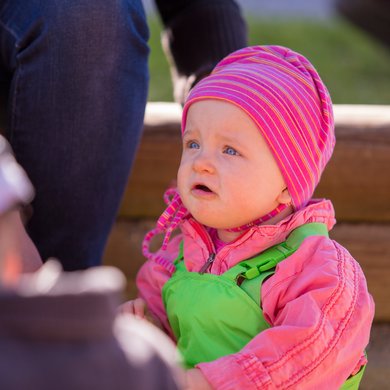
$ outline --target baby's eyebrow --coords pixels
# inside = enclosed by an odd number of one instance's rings
[[[189,136],[191,136],[197,133],[197,131],[193,129],[189,128],[191,129],[185,129],[182,135],[182,137]]]
[[[242,138],[240,137],[235,135],[231,136],[227,135],[222,135],[224,136],[220,136],[220,138],[223,142],[230,143],[239,143],[240,145]]]

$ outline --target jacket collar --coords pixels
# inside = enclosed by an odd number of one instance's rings
[[[286,240],[287,236],[296,228],[306,223],[317,222],[327,224],[328,231],[332,229],[336,222],[332,203],[328,200],[317,200],[313,199],[306,207],[293,213],[283,220],[274,225],[260,225],[252,227],[241,236],[221,249],[216,255],[211,268],[213,273],[218,274],[222,273],[244,259],[249,258],[261,252],[270,247]],[[205,262],[215,250],[213,243],[205,227],[190,217],[184,221],[181,226],[184,242],[184,257],[187,270],[198,272]]]

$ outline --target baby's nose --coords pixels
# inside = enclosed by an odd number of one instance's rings
[[[193,166],[194,171],[199,172],[206,172],[211,173],[215,171],[215,164],[214,164],[212,156],[208,153],[204,152],[198,154],[198,156],[194,159]]]

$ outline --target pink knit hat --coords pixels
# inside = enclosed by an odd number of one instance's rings
[[[305,57],[287,48],[279,46],[255,46],[242,49],[232,53],[219,62],[211,74],[196,84],[188,96],[183,110],[182,123],[182,131],[184,131],[189,107],[196,101],[210,99],[222,100],[234,104],[245,112],[254,122],[268,144],[283,175],[292,199],[294,209],[298,210],[307,204],[333,151],[335,143],[334,124],[331,99],[327,90],[313,66]],[[160,255],[149,253],[149,243],[156,234],[165,233],[162,249],[166,249],[171,232],[178,226],[188,213],[175,189],[169,189],[165,195],[165,200],[168,206],[157,222],[156,228],[146,235],[143,245],[143,252],[146,257],[155,260],[173,273],[174,266]],[[267,220],[281,211],[285,205],[281,205],[267,215],[242,227],[236,227],[239,230]]]
[[[254,46],[239,50],[229,55],[217,64],[211,75],[200,81],[191,91],[184,107],[182,119],[182,131],[184,131],[189,107],[196,101],[208,99],[222,100],[234,104],[251,117],[271,149],[285,180],[292,199],[295,210],[304,207],[310,199],[325,167],[333,151],[335,142],[334,124],[331,99],[327,90],[313,66],[306,58],[290,49],[279,46]]]

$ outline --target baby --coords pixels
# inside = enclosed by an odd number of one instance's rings
[[[221,61],[211,74],[196,85],[187,98],[182,117],[183,151],[177,179],[178,188],[167,192],[168,207],[158,221],[156,228],[146,236],[143,250],[148,260],[139,271],[137,281],[140,297],[125,304],[122,308],[143,317],[146,307],[176,342],[187,369],[188,389],[271,389],[278,388],[321,389],[358,388],[367,361],[364,350],[368,342],[374,311],[374,304],[361,269],[349,252],[327,236],[335,223],[334,208],[329,200],[310,199],[334,148],[335,138],[331,99],[317,72],[306,58],[290,49],[278,46],[253,46],[234,52]],[[157,233],[165,233],[162,247],[156,254],[148,250],[150,239]],[[177,227],[182,231],[170,240],[171,234]]]

